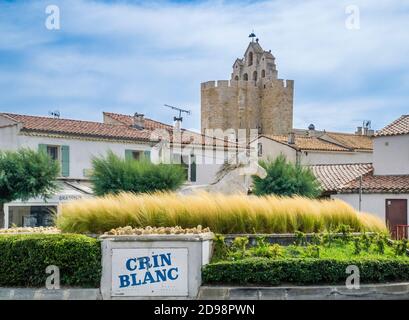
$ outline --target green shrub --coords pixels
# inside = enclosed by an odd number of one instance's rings
[[[281,155],[273,161],[260,161],[260,165],[267,171],[267,178],[262,179],[257,176],[253,177],[254,183],[254,194],[259,195],[265,195],[272,194],[284,196],[293,196],[295,195],[313,198],[317,197],[321,194],[320,185],[310,168],[296,164],[294,164],[286,160],[285,156]]]
[[[265,239],[265,237],[258,237],[257,240],[256,246],[252,247],[254,248],[249,249],[248,255],[250,256],[261,257],[270,258],[274,259],[282,256],[283,255],[283,251],[280,245],[276,244],[272,244],[268,243]]]
[[[408,240],[406,239],[401,239],[403,240],[395,241],[393,245],[394,246],[394,250],[396,255],[403,255],[407,253],[408,245]]]
[[[354,253],[355,255],[359,255],[362,249],[361,244],[361,239],[359,238],[354,238]]]
[[[209,264],[203,268],[202,276],[205,283],[230,284],[240,285],[247,284],[270,285],[276,285],[284,283],[305,284],[325,283],[326,284],[340,284],[345,282],[347,276],[346,269],[348,265],[356,265],[360,271],[360,278],[361,282],[405,281],[409,280],[409,260],[399,260],[365,259],[357,258],[349,260],[315,259],[299,259],[297,258],[289,259],[247,258],[247,259],[236,261],[226,261]]]
[[[99,241],[83,235],[61,234],[46,235],[42,234],[28,235],[0,235],[0,287],[10,287],[14,286],[33,287],[44,287],[48,275],[45,270],[50,265],[54,265],[60,268],[60,282],[62,286],[99,287],[101,272],[101,250]]]
[[[159,191],[175,190],[182,185],[185,180],[185,171],[181,165],[161,164],[154,164],[146,160],[137,161],[132,159],[123,159],[115,155],[113,152],[109,151],[106,157],[95,157],[92,162],[93,166],[92,174],[91,178],[93,183],[93,188],[96,195],[115,194],[123,192],[145,193]]]
[[[59,164],[48,156],[46,152],[39,151],[35,151],[28,149],[20,149],[16,151],[0,151],[0,212],[4,203],[19,199],[23,200],[27,200],[32,197],[39,197],[48,198],[51,194],[57,190],[56,179],[60,170]]]

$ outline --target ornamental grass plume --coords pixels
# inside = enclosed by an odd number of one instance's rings
[[[378,218],[372,215],[358,212],[346,203],[340,200],[319,200],[300,197],[255,196],[211,194],[202,192],[191,195],[185,195],[163,192],[149,194],[143,194],[123,193],[71,202],[63,205],[61,214],[57,218],[56,224],[63,232],[92,233],[103,233],[115,228],[130,226],[134,228],[155,227],[168,227],[179,226],[183,228],[193,228],[200,225],[216,233],[226,234],[237,233],[291,233],[296,231],[309,232],[320,232],[328,230],[335,230],[340,225],[349,225],[352,231],[363,231],[388,232],[385,224]]]

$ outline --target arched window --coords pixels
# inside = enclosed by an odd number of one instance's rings
[[[239,80],[239,78],[237,74],[234,79],[237,81]]]
[[[251,52],[249,52],[248,57],[248,66],[251,66],[253,63],[253,53]]]
[[[266,74],[264,68],[261,73],[262,78],[266,78],[265,77]]]
[[[257,81],[257,71],[254,71],[253,74],[253,80],[256,81]]]
[[[243,76],[243,80],[248,81],[248,75],[246,72]]]

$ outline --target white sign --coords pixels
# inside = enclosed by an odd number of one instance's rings
[[[112,249],[112,296],[188,296],[188,252],[187,248],[161,248],[147,249],[142,248],[138,249]]]

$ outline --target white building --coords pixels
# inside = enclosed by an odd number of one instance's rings
[[[376,133],[374,139],[373,164],[358,164],[342,167],[335,165],[313,166],[313,170],[327,192],[333,198],[342,199],[359,210],[372,213],[385,221],[393,234],[397,233],[398,225],[407,226],[408,222],[409,178],[409,115],[404,115]],[[407,235],[406,226],[399,229]]]
[[[360,131],[355,134],[296,129],[287,136],[281,135],[260,135],[258,141],[258,149],[259,155],[263,160],[273,159],[282,154],[291,162],[303,165],[335,164],[368,163],[372,162],[373,154],[373,145],[371,136]]]
[[[189,184],[207,184],[215,180],[215,176],[226,157],[225,149],[231,154],[237,153],[237,145],[216,139],[208,139],[203,135],[182,129],[174,130],[174,127],[146,118],[142,115],[137,113],[133,116],[110,113],[104,113],[104,122],[95,122],[4,113],[0,113],[0,150],[16,150],[20,148],[27,148],[46,151],[50,156],[61,164],[61,169],[59,181],[60,189],[47,203],[40,199],[31,199],[26,202],[16,201],[5,205],[4,215],[0,213],[0,226],[8,227],[13,224],[20,226],[29,226],[50,223],[50,210],[57,210],[59,203],[93,195],[89,179],[92,166],[92,158],[96,156],[104,156],[110,150],[119,156],[136,160],[144,158],[156,163],[168,161],[180,161],[186,169],[186,174]],[[166,134],[168,141],[164,141]]]

